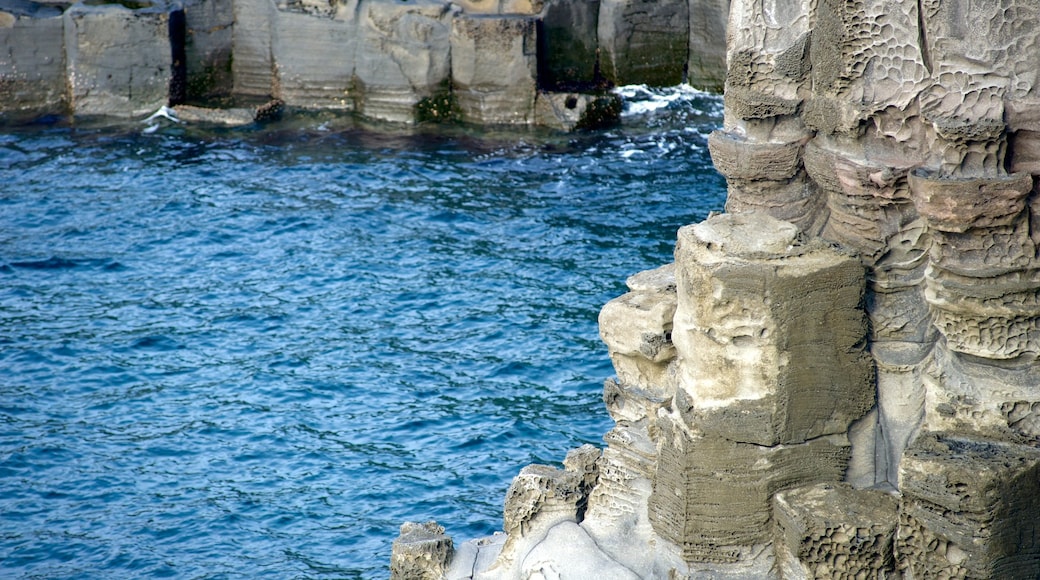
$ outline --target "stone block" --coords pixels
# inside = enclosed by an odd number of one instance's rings
[[[652,391],[663,393],[670,382],[667,372],[668,365],[675,356],[675,350],[671,341],[672,321],[676,306],[676,296],[673,292],[630,292],[607,303],[602,309],[599,316],[600,336],[606,344],[620,381],[625,385],[636,385]]]
[[[533,120],[536,100],[537,50],[536,22],[533,18],[518,16],[480,16],[464,15],[454,18],[451,31],[451,69],[452,87],[459,107],[462,120],[479,124],[527,124]]]
[[[730,0],[699,0],[689,2],[689,56],[686,82],[694,87],[719,93],[723,91],[726,75],[726,33],[730,7]]]
[[[606,78],[618,85],[643,84],[654,86],[674,86],[685,80],[683,72],[688,60],[690,19],[688,0],[600,0],[598,27],[601,70]]]
[[[660,431],[658,457],[652,492],[648,502],[649,518],[657,534],[682,548],[684,558],[689,562],[736,562],[747,547],[769,542],[772,532],[770,525],[772,516],[771,497],[784,489],[821,482],[832,482],[841,480],[848,464],[850,448],[844,436],[825,437],[794,445],[764,446],[737,442],[719,437],[688,432],[668,420],[662,420],[658,426]]]
[[[932,433],[920,437],[907,451],[901,467],[900,519],[896,542],[897,559],[904,574],[914,578],[1034,578],[1040,570],[1040,505],[1040,448]]]
[[[431,521],[422,524],[407,522],[401,526],[399,537],[392,543],[391,562],[391,580],[441,580],[448,569],[454,553],[454,547],[452,539],[444,533],[444,528],[435,522]]]
[[[450,33],[453,19],[452,6],[436,0],[411,0],[407,2],[378,0],[361,0],[359,11],[357,49],[355,74],[359,93],[357,110],[367,117],[387,121],[411,123],[418,121],[420,104],[425,100],[443,97],[449,90],[451,63]]]
[[[677,408],[690,425],[705,433],[736,441],[765,445],[796,443],[824,435],[843,433],[874,405],[874,366],[866,347],[867,325],[863,310],[864,270],[859,260],[818,239],[804,241],[795,226],[760,213],[715,215],[702,223],[680,229],[676,249],[677,306],[672,329],[672,340],[677,352]]]
[[[578,129],[592,129],[601,128],[617,124],[620,120],[623,103],[617,94],[552,93],[540,91],[536,100],[534,121],[537,125],[565,131],[572,131]]]
[[[232,94],[234,87],[234,79],[232,73],[232,60],[234,21],[233,1],[229,0],[195,0],[184,3],[185,23],[186,96],[190,100],[205,100],[227,98]]]
[[[774,498],[775,539],[774,546],[780,577],[786,580],[842,579],[863,578],[887,578],[895,575],[894,541],[898,519],[897,501],[893,495],[879,490],[856,490],[844,483],[824,483],[780,492]]]
[[[586,90],[599,81],[597,77],[598,45],[598,23],[600,0],[555,0],[548,3],[540,20],[539,41],[539,85],[543,90],[558,91],[579,91]]]
[[[272,22],[274,18],[275,6],[273,0],[234,0],[233,5],[233,13],[234,23],[232,48],[233,52],[232,71],[234,85],[233,92],[237,96],[268,99],[275,94],[275,67],[272,48]]]
[[[69,8],[64,15],[65,44],[71,107],[74,115],[96,115],[122,117],[139,117],[153,112],[160,107],[168,104],[172,72],[171,45],[169,33],[170,8],[160,4],[149,4],[141,8],[131,9],[119,4],[93,5],[81,2]]]
[[[29,1],[8,0],[0,5],[0,90],[0,121],[27,121],[43,115],[65,113],[67,108],[66,79],[62,11],[57,7]]]
[[[355,110],[358,93],[355,83],[355,69],[358,38],[358,25],[352,14],[344,19],[310,13],[299,10],[275,10],[272,20],[272,56],[276,64],[278,95],[288,106],[306,109]]]
[[[1033,190],[1033,179],[1029,173],[1020,173],[1002,177],[957,179],[931,176],[917,170],[908,176],[915,206],[930,227],[945,232],[964,233],[970,229],[1010,225],[1024,213],[1026,196]]]

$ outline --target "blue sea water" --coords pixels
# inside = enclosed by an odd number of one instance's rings
[[[529,462],[558,464],[568,450],[587,442],[599,445],[611,423],[601,403],[602,381],[613,373],[595,323],[600,306],[623,291],[626,276],[670,261],[676,229],[722,207],[726,187],[707,156],[706,135],[721,122],[721,99],[681,87],[658,92],[627,88],[628,108],[620,128],[581,134],[440,129],[370,131],[337,116],[307,115],[264,127],[216,131],[171,124],[146,134],[138,124],[0,130],[0,578],[387,578],[391,543],[403,522],[437,519],[458,542],[500,530],[502,499],[513,476]]]

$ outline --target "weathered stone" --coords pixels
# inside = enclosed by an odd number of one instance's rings
[[[63,18],[59,8],[26,0],[7,0],[0,4],[0,121],[27,121],[39,116],[66,111],[67,107]]]
[[[851,423],[867,412],[874,402],[872,361],[866,349],[866,319],[860,307],[863,295],[863,269],[858,260],[819,241],[803,242],[794,226],[762,214],[720,215],[680,230],[676,251],[678,301],[671,335],[678,354],[678,387],[685,396],[679,409],[690,424],[707,433],[742,442],[769,445],[796,443],[824,435],[845,433]]]
[[[272,33],[271,50],[275,66],[278,95],[289,106],[306,109],[322,109],[352,111],[356,109],[359,96],[355,81],[356,56],[359,33],[357,20],[352,12],[346,11],[343,18],[312,14],[301,10],[275,10],[271,24]]]
[[[539,85],[545,90],[565,92],[587,90],[600,81],[598,75],[598,24],[600,0],[555,0],[547,3],[540,21],[539,42]]]
[[[689,561],[734,562],[741,556],[741,549],[768,541],[771,533],[771,499],[775,493],[788,488],[819,482],[840,481],[849,460],[849,446],[844,436],[821,438],[794,445],[766,446],[737,442],[708,434],[691,434],[666,419],[658,424],[661,431],[656,472],[653,481],[653,492],[649,499],[649,517],[656,533],[683,548],[683,557]]]
[[[719,172],[729,179],[745,181],[784,181],[792,179],[798,172],[801,166],[804,141],[785,143],[755,142],[748,141],[745,137],[721,131],[714,131],[709,135],[708,144],[714,165]]]
[[[780,577],[786,580],[799,580],[859,578],[887,578],[895,575],[894,540],[898,518],[897,501],[891,494],[874,490],[855,490],[849,485],[838,483],[826,483],[779,492],[774,499],[775,534],[774,545]]]
[[[689,3],[689,57],[686,74],[686,82],[695,87],[721,93],[725,85],[726,59],[726,31],[730,8],[730,0],[696,0]]]
[[[908,176],[914,202],[919,212],[927,221],[930,227],[945,232],[963,233],[970,229],[1011,225],[1024,212],[1026,196],[1033,190],[1033,178],[1025,172],[1004,177],[965,179],[935,178],[916,171]]]
[[[98,115],[122,117],[136,117],[150,113],[168,103],[172,69],[169,27],[170,9],[160,3],[132,10],[120,4],[91,5],[81,2],[69,8],[64,15],[64,25],[71,108],[76,115]]]
[[[399,537],[393,542],[391,557],[391,580],[442,580],[454,553],[454,546],[451,538],[444,533],[444,528],[435,522],[431,521],[421,524],[408,522],[401,526]]]
[[[1040,384],[1040,367],[1037,363],[1035,355],[1002,361],[961,354],[952,350],[946,343],[940,343],[935,348],[932,359],[921,374],[921,381],[926,395],[924,428],[930,431],[941,431],[1016,443],[1035,445],[1040,442],[1040,394],[1035,387]]]
[[[576,474],[580,480],[578,486],[580,495],[576,507],[576,519],[579,523],[584,519],[584,515],[587,508],[589,495],[598,481],[599,475],[599,460],[602,455],[602,451],[589,443],[568,452],[563,462],[565,469]]]
[[[866,119],[885,108],[905,109],[925,85],[929,73],[918,42],[919,4],[916,0],[859,1],[855,0],[820,0],[816,12],[816,22],[811,35],[811,54],[813,94],[806,116],[809,125],[826,133],[851,133]]]
[[[600,336],[606,344],[620,381],[626,385],[639,385],[658,393],[666,393],[669,382],[667,368],[676,351],[671,341],[672,321],[676,306],[675,292],[631,292],[607,303],[600,312],[599,320]]]
[[[451,51],[449,38],[453,20],[450,6],[438,0],[411,0],[407,2],[387,2],[376,0],[361,0],[359,11],[356,67],[355,72],[359,93],[358,110],[367,117],[382,120],[411,123],[419,120],[418,107],[423,100],[439,97],[447,93],[451,75]]]
[[[600,0],[598,25],[601,69],[605,77],[617,85],[646,84],[654,86],[673,86],[683,81],[683,72],[688,60],[690,19],[688,2],[684,0]]]
[[[623,105],[619,96],[611,94],[605,95],[574,93],[559,93],[539,92],[536,100],[534,121],[536,125],[567,131],[602,128],[619,122]]]
[[[1034,578],[1040,568],[1040,521],[1035,517],[1040,510],[1040,450],[1033,447],[936,434],[921,436],[907,452],[901,467],[900,521],[896,547],[900,568],[914,578],[938,577],[957,578]]]
[[[190,100],[203,100],[229,98],[234,90],[234,79],[232,74],[234,18],[233,2],[229,0],[193,0],[184,3],[186,23],[184,43],[185,49],[186,97]]]
[[[503,17],[461,15],[453,20],[451,31],[451,71],[452,85],[463,121],[484,124],[525,124],[534,119],[537,68],[536,51],[537,44],[535,19],[515,16]]]
[[[234,83],[234,94],[238,96],[268,98],[275,95],[275,65],[272,48],[272,21],[274,17],[275,7],[273,0],[234,0],[233,5],[234,22],[232,72]]]
[[[504,529],[507,534],[507,539],[492,569],[509,577],[522,567],[527,553],[541,542],[547,532],[561,522],[576,522],[579,503],[585,500],[581,489],[585,478],[574,472],[543,465],[533,464],[524,467],[514,479],[506,495],[504,513]]]

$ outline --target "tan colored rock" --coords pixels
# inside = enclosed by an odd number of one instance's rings
[[[669,391],[668,365],[675,356],[675,349],[671,341],[672,321],[676,307],[676,297],[674,292],[630,292],[607,303],[600,312],[599,318],[600,336],[606,345],[621,383],[625,385],[638,385],[662,394]]]
[[[447,94],[451,78],[450,37],[454,15],[449,5],[437,0],[411,0],[407,2],[384,2],[376,0],[360,0],[356,64],[354,72],[358,94],[358,111],[370,118],[394,122],[413,123],[419,119],[417,108],[422,100],[443,97]]]
[[[1036,516],[1040,508],[1040,450],[1033,447],[985,440],[963,438],[941,434],[929,434],[920,438],[906,453],[901,470],[900,520],[896,546],[900,569],[915,578],[938,577],[961,578],[1033,578],[1040,569],[1040,528]]]
[[[272,52],[272,22],[276,9],[273,0],[235,0],[233,4],[234,25],[233,44],[232,72],[234,95],[257,98],[268,98],[275,96],[276,88],[275,65]]]
[[[892,494],[875,490],[856,490],[846,484],[826,483],[779,492],[774,499],[775,534],[774,545],[780,577],[786,580],[811,580],[831,578],[889,578],[895,575],[895,559],[893,546],[898,518],[897,501]]]
[[[401,526],[399,537],[393,541],[391,559],[391,580],[442,580],[454,553],[452,538],[444,534],[444,528],[435,522],[431,521],[421,524],[408,522]]]
[[[537,68],[536,52],[537,44],[535,20],[529,17],[513,16],[484,16],[462,15],[453,19],[451,31],[451,76],[454,93],[464,121],[482,124],[526,124],[533,120],[535,107]]]
[[[354,81],[358,33],[358,23],[351,13],[350,19],[340,19],[327,15],[309,13],[302,10],[277,10],[273,12],[271,25],[272,31],[271,51],[275,66],[278,96],[290,106],[306,109],[323,109],[347,111],[355,110],[360,96]],[[333,53],[337,58],[329,58]]]
[[[649,517],[657,534],[681,547],[683,556],[689,562],[731,563],[738,561],[750,547],[770,541],[771,499],[774,494],[787,488],[819,482],[840,481],[849,460],[849,445],[843,435],[790,445],[766,446],[737,442],[712,435],[690,433],[668,421],[662,421],[656,472],[653,481],[653,492],[649,499]]]
[[[868,411],[874,403],[873,364],[866,347],[866,319],[860,307],[863,294],[863,269],[858,260],[819,241],[803,241],[795,226],[758,213],[719,215],[697,225],[680,228],[676,252],[678,302],[671,335],[678,354],[678,386],[684,402],[677,405],[690,426],[735,441],[765,445],[796,443],[824,435],[846,433],[850,424]]]

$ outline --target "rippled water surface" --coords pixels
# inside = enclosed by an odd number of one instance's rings
[[[172,124],[146,135],[139,124],[102,128],[41,127],[0,132],[0,577],[16,578],[387,578],[390,546],[402,522],[436,519],[459,541],[490,534],[501,526],[501,501],[512,477],[528,462],[559,463],[567,450],[589,441],[597,445],[611,424],[600,400],[602,381],[613,373],[595,325],[600,305],[623,292],[625,276],[670,261],[676,229],[722,207],[725,184],[711,167],[704,138],[721,121],[721,100],[683,89],[651,95],[629,88],[630,108],[621,127],[603,132],[566,136],[518,132],[371,133],[331,117],[314,116],[268,127],[213,132]]]

